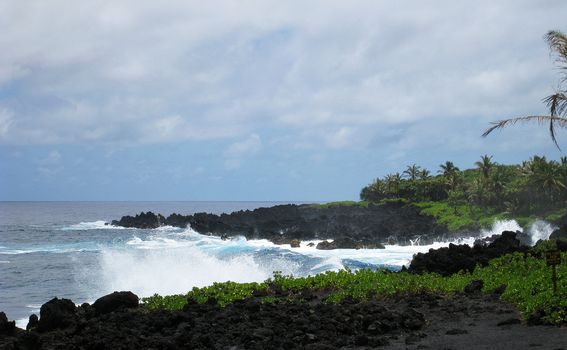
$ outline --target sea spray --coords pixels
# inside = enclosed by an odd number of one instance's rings
[[[557,227],[551,223],[541,220],[537,220],[531,224],[527,231],[528,234],[531,238],[531,244],[534,245],[540,240],[544,240],[548,239],[551,234]]]
[[[195,287],[206,286],[218,281],[225,281],[246,282],[262,280],[268,278],[269,274],[261,269],[250,256],[244,255],[225,260],[221,260],[215,257],[204,253],[193,247],[158,249],[150,250],[105,250],[101,252],[100,263],[101,292],[108,293],[117,290],[130,290],[142,296],[147,296],[156,293],[165,295],[170,294],[185,293]]]
[[[493,224],[490,230],[481,230],[481,238],[488,237],[495,235],[500,235],[504,231],[510,231],[514,232],[518,231],[522,232],[523,230],[521,226],[514,220],[496,220]]]

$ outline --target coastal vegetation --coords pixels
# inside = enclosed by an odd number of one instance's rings
[[[222,306],[254,296],[259,297],[262,302],[272,303],[307,302],[316,294],[326,303],[338,303],[345,299],[364,300],[386,298],[412,294],[434,293],[447,296],[460,292],[474,280],[483,280],[483,291],[502,293],[500,298],[515,304],[527,321],[534,323],[562,324],[567,322],[567,301],[564,297],[567,293],[567,264],[558,265],[558,289],[554,293],[551,281],[551,271],[542,257],[538,255],[535,247],[534,255],[518,253],[510,254],[494,259],[485,267],[477,267],[471,274],[463,272],[446,277],[433,273],[418,275],[405,272],[394,273],[383,270],[372,271],[365,269],[354,271],[347,270],[331,271],[313,276],[301,277],[285,276],[279,273],[262,283],[246,283],[224,282],[201,288],[195,288],[186,294],[165,296],[155,295],[143,299],[144,306],[149,309],[180,310],[190,302],[199,303],[216,303]],[[567,261],[567,251],[562,254],[562,261]]]
[[[473,168],[462,170],[449,160],[440,165],[436,175],[431,175],[430,171],[415,164],[410,165],[401,173],[389,174],[372,182],[361,190],[360,197],[365,205],[369,203],[382,204],[388,201],[399,201],[416,205],[422,209],[422,213],[436,217],[438,222],[446,225],[450,230],[473,229],[491,225],[495,219],[515,219],[524,226],[537,218],[553,220],[566,213],[565,204],[567,200],[567,157],[561,157],[560,161],[549,160],[544,156],[534,156],[518,165],[506,165],[497,163],[492,156],[482,155]]]

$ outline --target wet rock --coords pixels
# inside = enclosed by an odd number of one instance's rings
[[[291,249],[292,248],[299,248],[300,246],[300,240],[296,239],[292,239],[290,242]]]
[[[119,310],[130,308],[136,308],[139,304],[139,300],[138,296],[133,293],[129,291],[122,291],[120,292],[114,292],[98,299],[94,302],[92,306],[98,314],[105,314]]]
[[[76,322],[76,317],[75,312],[76,306],[70,299],[63,299],[53,298],[53,299],[42,305],[40,309],[40,318],[37,327],[38,331],[43,332],[59,329],[67,328]]]

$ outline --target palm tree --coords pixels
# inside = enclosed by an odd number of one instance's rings
[[[494,167],[495,163],[492,162],[492,156],[484,155],[485,156],[481,156],[481,160],[476,162],[475,163],[475,164],[482,174],[484,179],[488,179],[490,174],[491,169]]]
[[[454,191],[459,184],[461,179],[460,175],[460,171],[458,167],[454,166],[454,164],[450,161],[446,161],[446,163],[440,165],[439,173],[441,173],[445,179],[446,185],[448,186],[449,190]]]
[[[426,169],[422,169],[419,174],[419,178],[420,180],[424,180],[428,179],[430,175],[430,171]]]
[[[386,175],[385,180],[386,185],[389,193],[394,195],[397,197],[399,192],[399,188],[402,178],[400,174],[398,173],[394,173],[396,174],[390,174]]]
[[[531,182],[535,188],[541,189],[548,199],[552,202],[557,198],[556,194],[566,187],[565,185],[561,180],[560,168],[558,163],[554,161],[547,161],[545,157],[534,157],[534,161],[532,161],[534,171],[530,179]]]
[[[445,177],[449,177],[453,175],[455,173],[459,171],[459,168],[455,166],[454,166],[453,162],[447,160],[445,164],[441,164],[440,167],[439,173],[440,173]]]
[[[519,122],[536,121],[540,124],[545,123],[549,123],[549,130],[551,138],[558,149],[560,149],[556,139],[555,132],[556,126],[567,127],[567,90],[560,86],[555,93],[544,98],[543,101],[549,109],[550,115],[538,115],[524,116],[501,120],[492,123],[493,125],[484,132],[482,136],[485,137],[493,131]],[[567,35],[559,31],[550,31],[546,34],[545,39],[551,50],[557,54],[557,62],[562,76],[561,81],[562,85],[567,79]]]
[[[410,181],[414,182],[420,175],[421,171],[421,167],[420,167],[415,164],[410,165],[412,166],[407,166],[407,169],[402,173],[405,175],[407,175],[407,177]]]

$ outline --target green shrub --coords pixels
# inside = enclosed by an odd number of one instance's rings
[[[221,306],[225,306],[235,301],[248,298],[256,291],[263,291],[262,302],[270,303],[281,302],[301,302],[301,291],[315,291],[324,296],[327,303],[337,303],[346,298],[361,300],[377,297],[386,297],[400,294],[431,293],[449,294],[461,291],[470,281],[479,279],[484,281],[484,291],[491,292],[503,285],[508,285],[502,298],[515,304],[527,320],[537,314],[544,314],[543,321],[552,324],[567,323],[567,253],[562,253],[562,259],[565,263],[558,267],[558,293],[553,293],[551,282],[551,272],[544,259],[529,255],[525,259],[522,253],[514,253],[492,260],[487,267],[477,267],[472,274],[459,273],[445,278],[435,273],[416,275],[405,272],[394,273],[386,270],[373,271],[365,269],[354,271],[347,270],[331,271],[316,275],[298,278],[275,272],[273,277],[262,283],[239,283],[231,282],[215,283],[211,286],[200,288],[194,288],[188,293],[184,295],[161,296],[157,295],[142,299],[144,306],[150,309],[180,310],[191,299],[199,303],[203,303],[213,299]],[[542,245],[541,250],[550,248]]]

